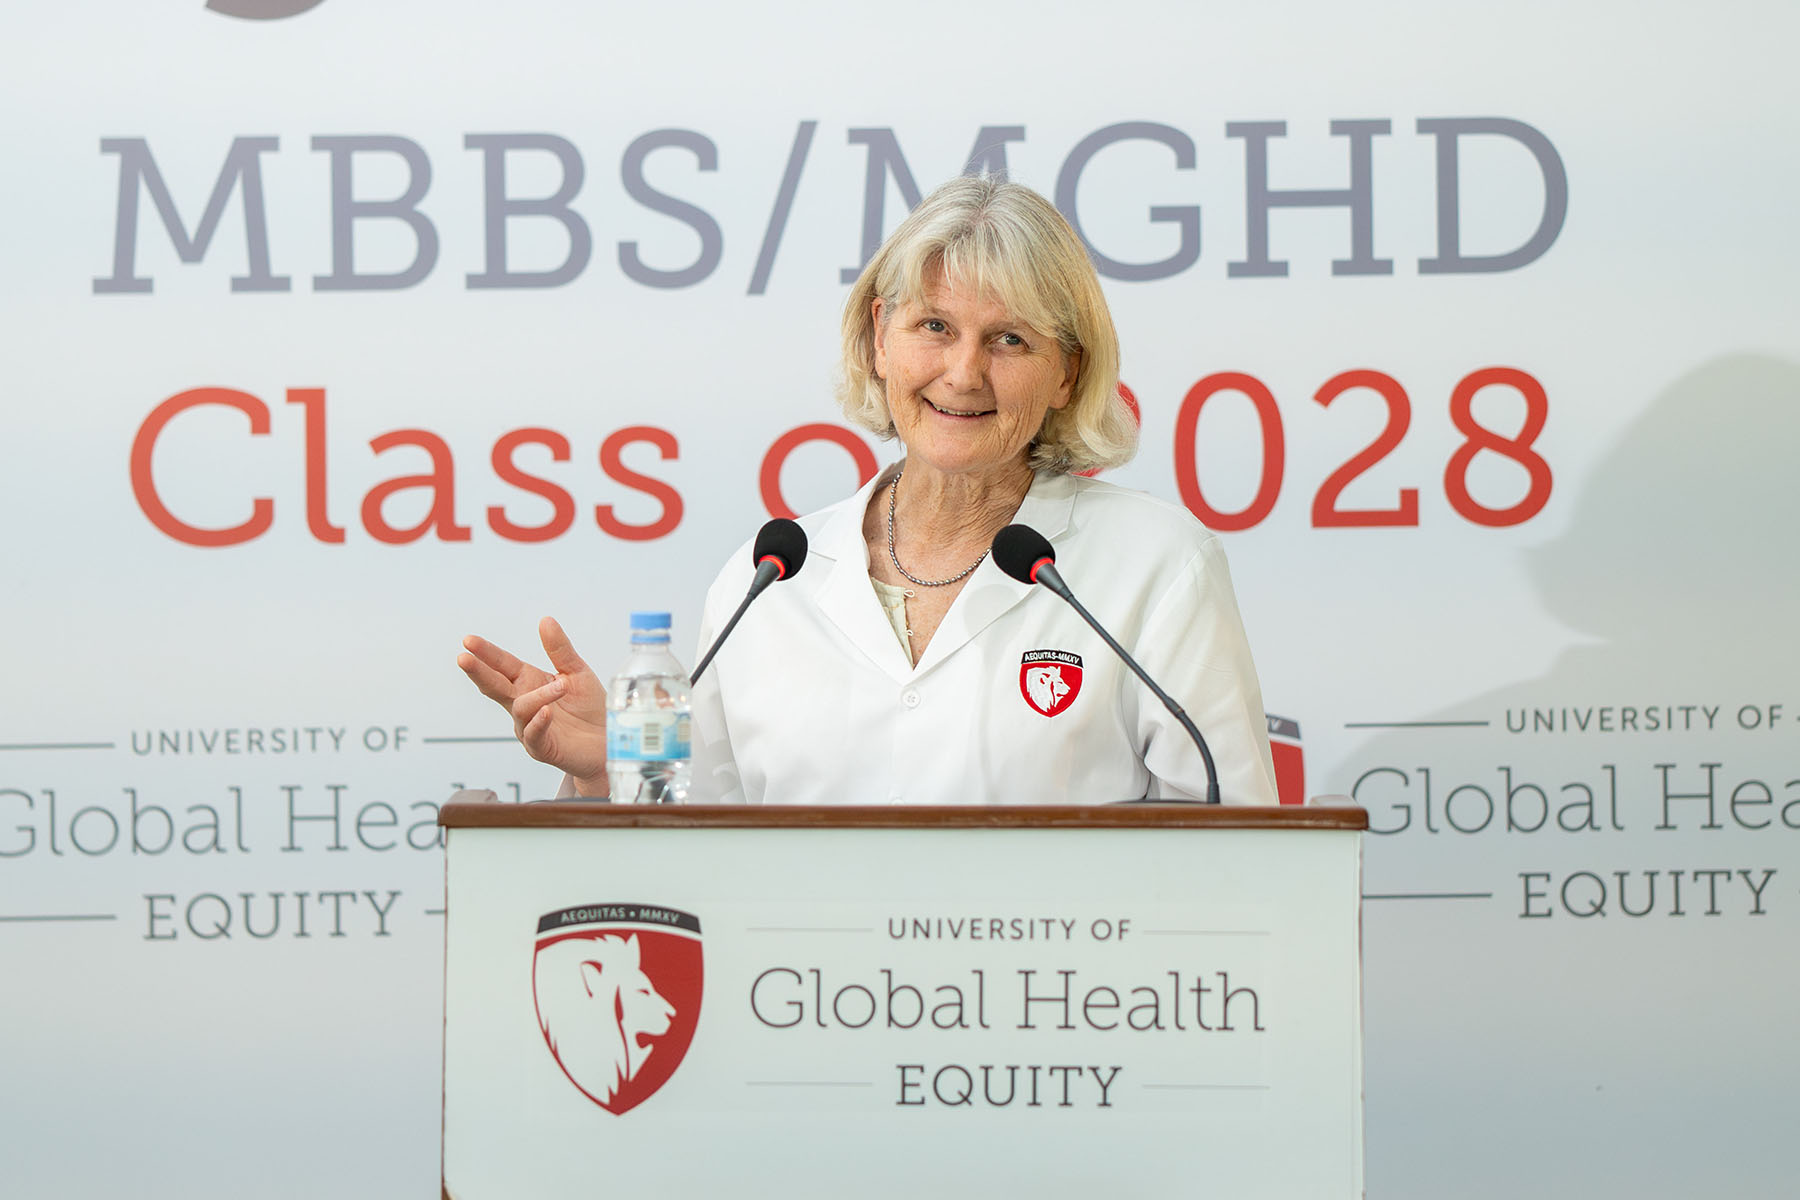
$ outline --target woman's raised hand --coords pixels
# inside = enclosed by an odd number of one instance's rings
[[[555,673],[546,672],[478,636],[465,637],[458,665],[482,693],[506,709],[512,717],[517,738],[533,758],[572,774],[582,796],[606,796],[606,694],[597,675],[574,649],[557,621],[546,616],[539,624],[539,637]]]

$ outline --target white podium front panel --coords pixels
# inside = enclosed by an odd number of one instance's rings
[[[1358,1197],[1362,1191],[1358,834],[1348,830],[920,828],[452,828],[449,836],[443,1185],[456,1200],[638,1196],[823,1198],[1061,1196]]]

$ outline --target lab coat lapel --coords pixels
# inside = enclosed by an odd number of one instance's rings
[[[952,605],[926,649],[917,669],[919,675],[934,669],[989,625],[1027,599],[1038,587],[1012,579],[997,567],[990,556],[979,566]],[[1075,491],[1074,480],[1067,475],[1038,475],[1011,522],[1031,526],[1053,542],[1068,528]],[[1052,597],[1049,603],[1061,603]]]
[[[812,542],[812,553],[820,557],[827,573],[816,596],[821,611],[867,659],[899,683],[913,677],[913,668],[873,590],[870,578],[866,544],[862,532],[862,523],[871,495],[891,477],[891,468],[876,477],[848,501],[835,508]]]

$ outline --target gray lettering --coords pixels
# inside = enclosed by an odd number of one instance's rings
[[[797,127],[795,137],[752,273],[748,289],[750,295],[765,294],[773,266],[798,187],[799,179],[818,121],[801,121]]]
[[[418,144],[404,137],[381,135],[313,137],[312,150],[329,152],[331,165],[332,225],[332,274],[313,277],[313,287],[320,291],[355,290],[394,290],[413,286],[425,278],[437,264],[439,241],[435,226],[416,207],[430,186],[432,174],[428,156]],[[417,247],[411,263],[398,272],[357,274],[355,270],[354,223],[358,218],[383,218],[402,220],[412,229]],[[408,167],[408,184],[403,194],[393,200],[356,200],[353,193],[353,156],[359,152],[385,152],[399,155]]]
[[[470,289],[533,288],[561,286],[575,279],[585,268],[591,255],[592,236],[585,220],[568,205],[584,182],[584,166],[577,148],[565,138],[550,134],[466,134],[464,147],[484,152],[485,271],[465,277]],[[543,271],[510,271],[507,250],[507,221],[512,217],[547,216],[564,226],[570,242],[568,254],[560,265]],[[513,150],[537,150],[555,155],[562,170],[562,184],[551,196],[540,198],[511,198],[506,191],[506,154]]]
[[[1505,118],[1436,118],[1417,121],[1417,130],[1437,137],[1437,206],[1438,244],[1437,257],[1419,260],[1420,274],[1485,273],[1517,269],[1541,257],[1558,237],[1566,216],[1568,200],[1568,179],[1562,160],[1548,138],[1529,124]],[[1544,206],[1537,229],[1525,243],[1510,252],[1484,256],[1464,255],[1461,250],[1460,207],[1459,138],[1465,135],[1505,136],[1524,146],[1532,155],[1544,180]]]
[[[1078,211],[1078,190],[1081,177],[1091,159],[1103,148],[1120,142],[1138,140],[1158,142],[1173,149],[1178,170],[1192,170],[1196,163],[1195,145],[1185,133],[1166,125],[1149,122],[1126,122],[1103,127],[1080,141],[1065,161],[1056,184],[1055,203],[1079,235],[1100,276],[1129,281],[1145,281],[1171,277],[1193,265],[1200,255],[1200,210],[1198,206],[1151,206],[1148,217],[1152,223],[1173,223],[1179,231],[1177,247],[1169,257],[1149,263],[1124,263],[1097,251],[1083,230]]]
[[[854,283],[880,246],[884,233],[887,180],[891,177],[909,211],[920,203],[923,194],[900,148],[892,127],[851,129],[847,135],[849,144],[868,146],[859,266],[840,270],[841,283]],[[1024,140],[1023,126],[983,126],[978,130],[962,174],[1004,173],[1007,165],[1006,142]]]
[[[652,210],[674,218],[693,228],[700,240],[700,251],[694,262],[685,268],[666,270],[649,267],[640,258],[636,240],[618,243],[619,264],[626,275],[637,282],[656,288],[679,288],[699,283],[714,272],[722,256],[723,235],[717,222],[702,209],[649,187],[643,174],[644,161],[653,150],[666,147],[686,148],[694,153],[700,171],[717,171],[717,145],[701,134],[689,130],[664,129],[641,135],[630,144],[623,157],[621,172],[625,190],[635,201]]]
[[[1335,120],[1330,123],[1330,134],[1350,138],[1350,184],[1344,189],[1271,189],[1268,176],[1268,138],[1286,136],[1285,121],[1227,123],[1227,136],[1245,138],[1247,243],[1245,260],[1228,264],[1229,277],[1275,277],[1288,275],[1288,263],[1269,258],[1269,211],[1276,207],[1309,208],[1347,207],[1351,215],[1351,257],[1332,262],[1332,275],[1392,275],[1392,260],[1373,257],[1372,138],[1390,133],[1391,123],[1386,120]]]
[[[266,217],[258,155],[279,148],[275,137],[235,137],[193,235],[189,234],[174,204],[174,200],[144,138],[108,138],[100,140],[101,153],[119,154],[120,180],[116,217],[113,274],[93,281],[94,293],[151,293],[154,283],[149,277],[135,275],[139,190],[147,191],[182,263],[201,262],[216,232],[232,190],[241,184],[249,272],[231,279],[231,292],[288,292],[291,278],[271,274]]]

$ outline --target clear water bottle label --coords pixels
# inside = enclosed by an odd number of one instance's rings
[[[608,755],[612,761],[645,761],[686,760],[691,758],[690,716],[671,711],[631,710],[611,713],[608,717]]]

